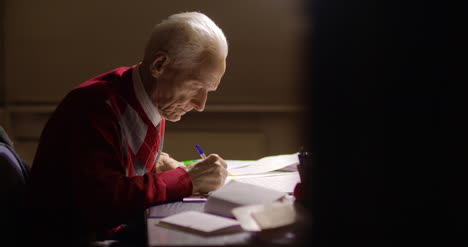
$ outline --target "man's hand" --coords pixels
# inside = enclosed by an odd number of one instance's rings
[[[185,167],[185,169],[191,178],[193,186],[193,193],[207,193],[217,189],[223,185],[228,174],[227,169],[227,164],[222,158],[215,154],[210,154],[207,158],[197,163],[192,163]]]
[[[161,152],[161,153],[158,160],[156,164],[156,173],[159,173],[167,171],[174,169],[178,167],[183,167],[185,166],[181,163],[170,157],[167,153]]]

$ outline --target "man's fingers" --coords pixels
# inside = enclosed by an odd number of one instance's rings
[[[210,154],[203,160],[197,163],[190,164],[186,169],[192,179],[192,182],[194,186],[194,192],[209,192],[214,190],[222,186],[228,174],[227,169],[227,164],[219,155],[215,154]]]
[[[218,156],[220,155],[214,154],[209,154],[205,160],[210,162],[214,162],[219,159],[222,159]]]
[[[205,160],[210,163],[212,163],[220,165],[226,169],[227,169],[227,165],[225,161],[218,155],[216,154],[210,154]]]

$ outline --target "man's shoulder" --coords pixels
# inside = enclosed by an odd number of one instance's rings
[[[129,83],[125,83],[131,79],[131,71],[133,67],[120,67],[113,70],[95,77],[79,85],[70,91],[61,102],[60,108],[75,111],[73,112],[88,111],[91,109],[98,110],[98,108],[103,107],[112,99],[119,98],[123,98]]]
[[[93,90],[100,89],[102,90],[108,88],[117,87],[121,83],[126,80],[131,80],[131,72],[133,67],[120,67],[102,74],[82,83],[73,89],[72,91],[79,91],[83,89]]]
[[[134,66],[130,67],[120,67],[113,70],[97,76],[81,84],[76,87],[69,93],[68,97],[77,97],[81,98],[83,97],[89,100],[95,99],[100,100],[108,98],[127,90],[124,88],[129,86],[131,79],[131,72]]]

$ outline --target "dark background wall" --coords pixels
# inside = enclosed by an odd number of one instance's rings
[[[4,2],[3,0],[0,4],[0,24],[1,22],[0,31],[0,58],[2,58],[0,61],[0,107],[3,107],[5,103],[5,88],[4,67],[4,13],[5,15],[4,6]],[[2,116],[1,109],[0,111],[0,117]]]
[[[200,11],[208,15],[223,29],[230,45],[226,73],[217,92],[210,95],[205,113],[188,113],[182,121],[168,124],[165,150],[181,160],[195,158],[197,154],[194,145],[199,144],[210,152],[217,153],[227,159],[256,159],[266,155],[297,152],[302,144],[303,135],[302,131],[303,101],[300,95],[304,88],[302,68],[300,58],[303,52],[303,38],[306,23],[301,1],[265,0],[243,1],[219,1],[213,0],[191,1],[133,1],[111,0],[57,1],[7,0],[3,2],[2,72],[0,102],[6,102],[0,119],[3,126],[13,135],[18,150],[28,161],[32,161],[42,127],[51,112],[68,91],[85,80],[120,66],[130,66],[141,61],[145,44],[152,27],[171,14],[187,11]]]

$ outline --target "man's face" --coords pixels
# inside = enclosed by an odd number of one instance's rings
[[[188,70],[183,70],[169,67],[165,69],[157,81],[156,87],[150,93],[150,97],[155,104],[161,116],[166,119],[173,122],[179,121],[184,114],[194,109],[200,112],[204,110],[208,95],[208,93],[216,90],[225,71],[225,59],[220,59],[217,61],[206,62],[194,69]]]

